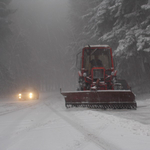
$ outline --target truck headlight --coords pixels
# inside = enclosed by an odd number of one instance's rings
[[[83,77],[86,77],[87,75],[87,73],[83,73]]]

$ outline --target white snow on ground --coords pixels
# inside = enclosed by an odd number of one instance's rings
[[[20,101],[13,97],[11,98],[0,98],[0,150],[148,150],[150,147],[150,94],[146,97],[140,97],[137,101],[138,106],[137,110],[125,110],[127,109],[119,110],[104,110],[100,109],[78,108],[72,108],[66,109],[64,104],[65,104],[64,98],[61,94],[54,92],[56,93],[46,93],[41,95],[39,100],[32,100]]]

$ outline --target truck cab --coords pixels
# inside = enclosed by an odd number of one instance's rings
[[[112,49],[107,45],[87,45],[89,46],[85,46],[82,51],[82,60],[81,69],[79,72],[79,87],[81,90],[85,90],[94,89],[96,86],[96,89],[101,90],[114,89],[114,87],[112,83],[112,81],[115,77],[116,76],[116,72],[114,69],[113,59],[112,54]]]

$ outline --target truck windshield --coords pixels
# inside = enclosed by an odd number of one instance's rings
[[[92,49],[86,48],[88,49],[84,49],[84,58],[83,67],[90,73],[91,68],[94,67],[104,67],[107,71],[107,69],[111,69],[112,65],[111,62],[111,58],[110,49],[106,48],[107,49],[99,49],[101,48],[97,49],[99,48]],[[98,61],[98,64],[94,65],[96,64],[92,62],[95,62],[95,60]]]

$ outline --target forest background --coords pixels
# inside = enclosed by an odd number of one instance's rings
[[[59,88],[74,90],[77,88],[78,79],[77,70],[75,66],[76,62],[76,55],[86,44],[106,44],[112,47],[115,63],[115,67],[118,72],[118,77],[126,79],[134,92],[137,94],[150,92],[150,10],[150,0],[71,0],[65,1],[65,11],[61,10],[57,11],[51,9],[55,15],[50,15],[49,8],[51,4],[47,5],[46,0],[42,1],[29,1],[23,2],[16,0],[0,0],[0,95],[15,92],[25,86],[36,86],[41,91],[52,91],[59,90]]]

